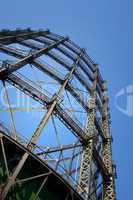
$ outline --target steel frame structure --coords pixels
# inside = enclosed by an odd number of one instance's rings
[[[115,169],[112,160],[111,146],[112,138],[110,133],[109,108],[108,102],[107,89],[105,86],[105,82],[102,77],[97,64],[93,62],[84,49],[75,44],[67,37],[60,36],[51,32],[48,30],[40,30],[36,31],[29,29],[21,30],[14,30],[16,31],[4,30],[0,31],[0,52],[17,60],[2,59],[0,69],[0,79],[6,89],[6,83],[10,84],[36,101],[39,102],[46,111],[40,122],[30,138],[26,140],[16,132],[15,125],[12,132],[0,121],[0,141],[3,160],[6,171],[6,178],[0,186],[0,191],[1,199],[6,199],[10,190],[14,187],[16,183],[24,182],[38,179],[36,178],[44,177],[44,178],[40,186],[36,192],[34,199],[37,199],[45,184],[49,180],[49,176],[53,174],[66,184],[69,191],[64,199],[103,200],[116,200],[115,187]],[[71,144],[47,147],[47,149],[44,149],[37,144],[37,141],[49,120],[49,119],[54,116],[59,119],[78,141]],[[40,71],[59,83],[59,88],[51,97],[46,93],[38,88],[34,82],[20,74],[18,71],[28,65],[34,66],[36,70]],[[81,125],[82,121],[78,122],[72,115],[63,108],[61,98],[65,91],[71,95],[82,108],[86,115],[86,126],[84,129]],[[40,174],[26,178],[19,179],[19,175],[31,156],[41,162],[47,169],[45,173]],[[23,153],[16,164],[16,165],[11,173],[8,165],[9,165],[3,141],[5,138],[14,144],[24,149]],[[67,72],[64,77],[56,68],[56,67],[42,61],[42,57],[44,55],[64,68]],[[58,158],[56,164],[50,165],[45,158],[55,152],[59,152]],[[78,90],[78,86],[73,83],[75,79],[79,82],[86,92],[88,96],[87,101]],[[70,160],[70,167],[64,169],[63,173],[58,170],[59,164],[68,160]],[[77,168],[73,168],[73,162],[80,154],[80,162]],[[64,157],[62,156],[64,151],[73,149],[73,153]],[[71,174],[78,173],[78,179],[75,183],[71,178]],[[12,123],[13,125],[13,108],[8,107]],[[16,43],[21,46],[21,49],[12,46]],[[9,104],[8,92],[6,96]],[[75,149],[80,149],[77,153]]]

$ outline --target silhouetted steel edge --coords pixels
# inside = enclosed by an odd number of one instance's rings
[[[70,191],[73,191],[76,196],[81,200],[83,200],[83,199],[70,184],[64,179],[63,179],[61,175],[55,171],[49,166],[40,158],[30,151],[24,146],[20,143],[9,136],[0,130],[0,132],[3,136],[4,137],[11,142],[16,145],[20,148],[25,152],[26,152],[32,157],[36,160],[42,165],[49,171],[53,173],[52,174],[58,178],[62,183],[63,184],[67,186],[68,189],[69,187]]]

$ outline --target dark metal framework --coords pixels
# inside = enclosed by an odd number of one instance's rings
[[[11,118],[12,130],[9,130],[3,122],[0,122],[0,137],[2,153],[5,165],[7,177],[4,183],[1,184],[1,199],[5,199],[12,188],[18,182],[29,181],[40,177],[44,177],[42,184],[37,190],[35,199],[39,198],[39,194],[45,185],[52,173],[60,179],[65,182],[69,190],[68,195],[63,199],[82,199],[86,200],[90,199],[95,200],[116,200],[115,189],[115,168],[112,159],[111,146],[112,138],[110,132],[110,117],[108,104],[107,89],[101,75],[97,64],[93,62],[84,49],[80,48],[67,37],[63,37],[55,34],[49,31],[40,30],[36,31],[29,29],[12,31],[8,30],[4,30],[0,32],[0,49],[1,55],[0,78],[4,88],[5,88],[7,101],[9,105],[8,110]],[[39,103],[44,113],[42,118],[37,127],[32,134],[30,138],[25,139],[17,133],[14,120],[14,109],[10,105],[10,101],[8,92],[6,88],[6,84],[10,84],[15,88]],[[60,142],[56,145],[48,145],[46,149],[37,143],[38,140],[49,121],[52,120],[56,136],[58,135],[58,129],[57,118],[61,126],[66,127],[66,133],[65,137],[67,138],[67,134],[73,134],[73,138],[72,143],[64,144]],[[28,161],[31,155],[46,165],[50,170],[46,173],[27,178],[19,179],[19,175]],[[19,146],[25,149],[22,156],[18,160],[14,169],[10,171],[6,154],[3,142],[4,138],[8,139]],[[38,86],[37,81],[33,80],[30,74],[25,75],[26,70],[30,67],[40,73],[46,75],[56,82],[58,88],[56,92],[51,91],[47,86],[47,91]],[[66,98],[69,103],[71,109],[66,106]],[[87,122],[83,128],[83,118]]]

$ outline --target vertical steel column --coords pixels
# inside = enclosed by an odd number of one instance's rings
[[[78,190],[81,195],[83,195],[85,200],[88,200],[88,198],[90,191],[90,187],[91,167],[92,158],[93,148],[93,139],[92,139],[90,140],[89,140],[87,145],[84,147],[82,157],[81,163],[80,176],[79,182],[80,188]],[[90,94],[90,98],[88,104],[89,109],[88,110],[87,114],[86,131],[87,129],[86,135],[89,136],[91,132],[92,134],[94,131],[94,121],[95,115],[96,97],[96,93],[97,75],[97,69],[96,72],[94,74],[94,78],[92,90]]]
[[[115,200],[116,198],[115,192],[114,179],[113,169],[112,160],[112,158],[111,143],[112,139],[111,136],[109,132],[109,127],[108,110],[108,98],[105,93],[104,95],[103,106],[103,120],[102,125],[103,123],[103,129],[106,140],[105,141],[103,144],[103,153],[102,151],[103,156],[103,160],[105,165],[108,170],[110,175],[105,180],[103,177],[103,200]]]
[[[77,58],[75,62],[73,64],[71,70],[67,75],[64,80],[59,90],[54,96],[53,100],[46,113],[42,119],[39,125],[34,133],[31,138],[31,139],[28,144],[27,147],[30,151],[33,149],[36,141],[40,135],[42,130],[46,124],[52,113],[53,113],[54,109],[60,98],[59,98],[61,93],[65,90],[65,88],[72,77],[72,76],[74,73],[79,62],[80,62],[80,58],[82,55],[83,51],[81,51],[81,53]],[[24,154],[16,167],[15,171],[14,172],[10,178],[9,176],[7,183],[4,188],[2,192],[2,200],[6,197],[8,192],[12,186],[15,182],[15,180],[20,172],[26,161],[29,155],[29,153],[28,152],[24,153]]]

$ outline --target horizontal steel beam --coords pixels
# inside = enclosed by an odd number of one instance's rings
[[[77,144],[73,143],[75,144],[63,145],[56,147],[50,147],[45,151],[40,152],[35,155],[40,155],[49,153],[53,153],[54,152],[67,150],[72,149],[77,147],[81,147],[82,145],[81,144]]]
[[[67,161],[67,160],[72,160],[78,156],[81,155],[82,151],[77,152],[77,153],[73,154],[72,156],[62,157],[62,158],[53,158],[54,159],[50,158],[50,156],[47,159],[44,160],[48,162],[58,162],[59,164],[60,162]],[[42,155],[38,155],[38,154],[36,154],[37,156],[42,156]],[[50,158],[50,159],[49,158]]]

